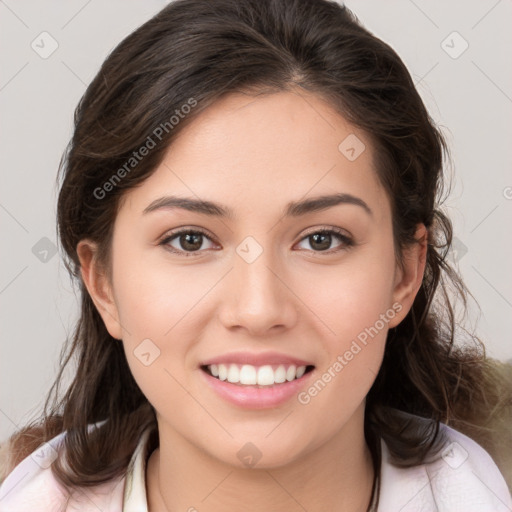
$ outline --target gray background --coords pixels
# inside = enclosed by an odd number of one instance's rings
[[[56,241],[55,219],[57,190],[55,180],[60,157],[70,137],[74,108],[106,56],[123,38],[167,4],[161,0],[109,0],[28,1],[0,0],[0,73],[1,165],[0,202],[1,242],[0,291],[1,352],[0,365],[0,439],[4,439],[39,410],[56,373],[59,353],[66,336],[71,334],[77,317],[77,296],[58,255],[54,253]],[[346,2],[368,29],[392,46],[406,63],[434,120],[441,125],[451,147],[454,166],[452,190],[444,208],[454,223],[457,250],[451,255],[481,308],[480,312],[472,302],[466,325],[485,341],[489,355],[502,360],[511,359],[512,253],[508,222],[512,210],[511,142],[512,138],[511,97],[512,4],[510,0],[461,1],[353,0]],[[59,47],[48,57],[53,45]]]

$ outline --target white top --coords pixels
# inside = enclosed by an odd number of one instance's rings
[[[389,463],[389,452],[386,445],[382,440],[381,486],[378,512],[512,512],[512,498],[504,478],[488,453],[478,444],[463,434],[441,423],[448,440],[439,458],[432,462],[408,468],[396,468]],[[69,500],[66,492],[58,483],[51,473],[50,465],[54,459],[54,447],[64,439],[65,431],[43,445],[18,464],[0,486],[0,512],[66,512],[70,511],[93,512],[148,512],[147,505],[145,478],[148,442],[150,428],[143,433],[130,462],[126,476],[86,490],[77,499]]]

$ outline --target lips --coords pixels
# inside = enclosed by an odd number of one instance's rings
[[[264,410],[276,408],[286,404],[310,383],[314,377],[315,373],[312,365],[297,367],[293,364],[287,369],[286,374],[283,374],[284,365],[280,365],[281,370],[274,371],[271,365],[265,365],[258,368],[257,383],[253,385],[255,368],[250,365],[243,365],[239,368],[237,364],[231,363],[228,371],[226,365],[221,364],[205,366],[201,366],[200,374],[207,387],[223,400],[239,408]],[[238,377],[244,382],[229,382],[227,373],[233,373],[228,377],[235,381]],[[226,380],[221,379],[220,369],[224,366],[223,376]],[[284,376],[284,382],[280,382]],[[263,375],[259,374],[261,369]],[[213,373],[218,373],[217,377]]]
[[[260,353],[234,352],[206,360],[200,365],[201,369],[216,379],[238,385],[245,385],[270,386],[296,380],[315,367],[307,360],[281,353],[268,351]]]

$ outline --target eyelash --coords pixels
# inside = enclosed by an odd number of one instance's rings
[[[321,251],[307,250],[316,254],[333,254],[343,250],[347,250],[354,246],[355,242],[342,231],[341,229],[329,227],[323,227],[304,235],[300,242],[316,234],[328,234],[335,235],[342,243],[339,247],[333,250]],[[186,257],[193,257],[205,250],[191,251],[186,251],[178,250],[168,245],[171,241],[183,234],[200,234],[212,241],[213,241],[207,232],[199,228],[185,228],[170,233],[161,240],[158,245],[165,246],[166,249],[175,254]]]

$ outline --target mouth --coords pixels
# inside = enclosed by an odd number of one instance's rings
[[[227,364],[218,364],[204,365],[200,366],[201,370],[210,376],[222,381],[228,382],[241,387],[262,388],[267,388],[300,379],[305,375],[311,372],[316,367],[313,365],[307,365],[299,366],[291,364],[268,365],[256,366],[245,364],[241,365],[229,363]]]

